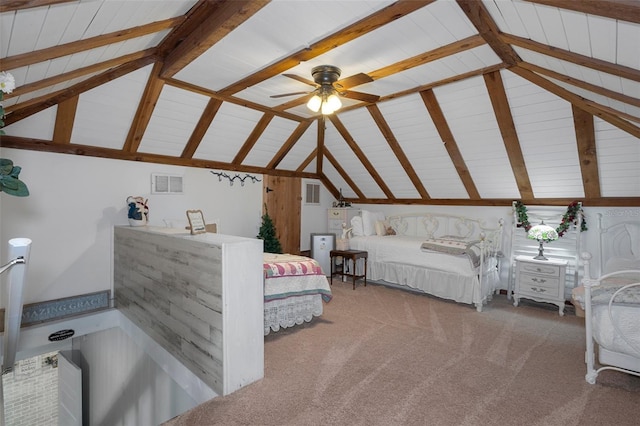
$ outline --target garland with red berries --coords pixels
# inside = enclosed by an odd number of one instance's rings
[[[568,207],[562,218],[560,225],[555,229],[559,237],[562,237],[569,229],[571,225],[577,225],[579,216],[581,219],[580,233],[588,230],[583,210],[579,202],[575,201],[568,205]],[[527,233],[532,226],[528,219],[527,208],[522,202],[516,201],[514,206],[517,216],[518,223],[517,226],[523,228]]]

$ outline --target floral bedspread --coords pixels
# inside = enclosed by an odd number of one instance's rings
[[[321,294],[324,301],[329,302],[332,297],[331,290],[327,279],[321,267],[317,261],[309,257],[286,254],[278,254],[264,253],[263,261],[264,281],[264,295],[265,301],[269,301],[291,297],[314,294]]]

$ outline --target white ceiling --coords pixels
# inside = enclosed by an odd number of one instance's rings
[[[135,61],[148,49],[160,48],[174,27],[161,26],[143,31],[150,24],[184,16],[200,1],[54,1],[50,5],[13,9],[7,5],[0,15],[0,69],[15,75],[18,90],[3,101],[8,116],[2,146],[70,152],[75,146],[94,147],[101,156],[139,155],[143,160],[181,164],[193,159],[195,166],[269,172],[320,178],[333,190],[341,189],[345,197],[356,201],[410,203],[496,203],[515,199],[548,200],[586,199],[603,205],[617,197],[634,205],[640,197],[640,3],[633,5],[598,0],[569,11],[566,1],[485,0],[481,2],[441,0],[417,8],[418,1],[405,2],[417,10],[345,41],[344,29],[390,7],[404,7],[404,3],[387,1],[273,0],[235,27],[216,29],[228,33],[171,76],[159,76],[153,62],[111,79],[103,77],[121,63],[101,69],[90,67],[131,55],[126,62]],[[314,88],[282,74],[292,74],[311,80],[311,68],[325,64],[340,66],[343,78],[364,73],[373,80],[349,89],[381,96],[375,105],[343,97],[343,109],[324,121],[324,132],[318,131],[318,119],[303,103],[283,111],[281,105],[300,96],[274,98],[270,95],[308,91]],[[134,153],[122,152],[132,131],[140,127],[141,105],[155,104],[143,121],[144,130]],[[303,123],[308,126],[274,168],[270,163]],[[272,76],[265,71],[306,50],[308,59],[288,65]],[[221,101],[210,124],[200,131],[200,119],[213,101]],[[192,156],[183,157],[183,151],[195,134],[201,136]],[[439,54],[446,46],[463,41],[474,47]],[[73,98],[78,95],[73,114],[66,105],[62,121],[59,103]],[[592,118],[593,130],[576,123],[582,112]],[[316,159],[304,162],[317,149],[324,153],[320,167]],[[260,76],[244,89],[235,87],[236,82]],[[63,148],[53,135],[69,134]],[[509,63],[500,46],[513,54],[516,63]],[[126,40],[126,32],[140,31],[140,35]],[[208,26],[192,27],[195,37]],[[332,40],[332,48],[322,49],[324,40]],[[518,164],[521,151],[525,174]],[[98,47],[101,37],[109,41]],[[241,12],[232,19],[245,19]]]

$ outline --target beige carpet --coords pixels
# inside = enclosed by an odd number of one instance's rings
[[[570,314],[560,317],[555,306],[524,302],[516,309],[500,294],[479,314],[475,308],[387,287],[370,285],[352,290],[349,283],[333,282],[334,299],[326,305],[324,315],[307,324],[271,334],[265,338],[265,378],[230,395],[209,401],[167,423],[172,426],[193,425],[580,425],[637,425],[640,400],[640,378],[616,372],[601,373],[595,386],[585,383],[583,319]]]

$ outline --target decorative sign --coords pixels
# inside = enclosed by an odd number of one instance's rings
[[[205,223],[202,211],[200,210],[187,210],[186,214],[188,218],[191,232],[192,235],[199,234],[207,232],[206,231]]]
[[[110,290],[104,290],[99,292],[42,302],[25,305],[23,309],[21,324],[22,327],[72,316],[105,309],[110,307]],[[0,312],[0,319],[4,319],[4,308]],[[4,323],[0,321],[1,326],[0,331],[4,331]]]
[[[48,340],[53,342],[54,341],[61,341],[71,337],[76,333],[73,329],[63,329],[65,330],[60,330],[53,333],[48,336]]]

